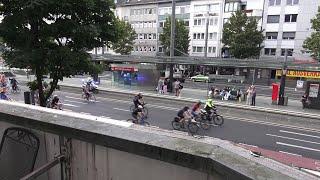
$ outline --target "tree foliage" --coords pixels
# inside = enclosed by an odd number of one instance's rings
[[[126,21],[117,20],[117,29],[119,37],[117,42],[112,43],[112,47],[115,51],[115,52],[120,54],[123,55],[129,55],[133,49],[134,42],[136,35],[136,33],[129,23],[125,22]]]
[[[117,36],[116,19],[113,12],[114,4],[112,0],[23,0],[7,1],[1,0],[0,13],[3,18],[0,27],[0,36],[7,47],[3,56],[5,60],[11,67],[26,68],[30,68],[36,73],[36,77],[39,93],[40,105],[45,106],[46,99],[51,95],[56,87],[59,80],[75,74],[79,71],[91,72],[99,70],[91,61],[91,57],[87,52],[95,47],[101,47],[107,44],[107,42],[113,42],[117,41]],[[52,80],[49,93],[46,96],[43,91],[42,76],[49,73]]]
[[[303,47],[311,51],[313,57],[318,58],[316,59],[320,60],[320,6],[318,9],[318,12],[315,18],[311,20],[312,25],[312,29],[316,32],[312,32],[311,36],[307,38],[304,42],[304,43]]]
[[[189,30],[185,25],[184,21],[178,19],[176,20],[175,37],[175,41],[174,39],[175,44],[175,48],[174,55],[177,56],[181,56],[184,54],[188,54],[189,42],[190,42],[189,35]],[[170,55],[170,47],[171,27],[171,19],[170,17],[166,19],[163,30],[163,33],[161,33],[159,38],[164,48],[167,55]]]
[[[257,19],[248,17],[245,13],[241,11],[237,11],[230,17],[229,22],[225,23],[224,25],[222,41],[225,47],[229,48],[231,55],[237,58],[243,59],[246,58],[258,57],[262,48],[261,43],[263,42],[264,38],[262,31],[257,30]]]

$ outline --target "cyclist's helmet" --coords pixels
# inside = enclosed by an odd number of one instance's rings
[[[182,109],[185,111],[189,110],[189,108],[190,107],[186,106]]]
[[[138,97],[142,98],[142,93],[139,92],[137,95]]]

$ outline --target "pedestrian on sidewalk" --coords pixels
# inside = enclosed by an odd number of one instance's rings
[[[161,77],[160,76],[158,83],[157,89],[159,94],[163,94],[163,87],[164,83]]]
[[[310,103],[309,98],[307,93],[305,93],[302,97],[301,101],[302,103],[302,107],[303,109],[307,107],[308,107],[308,106]]]
[[[250,86],[246,92],[247,96],[246,105],[251,105],[252,101],[252,86]]]
[[[255,106],[256,102],[256,90],[255,86],[252,86],[252,98],[251,105],[254,106]]]
[[[166,78],[164,81],[163,89],[163,93],[166,94],[167,94],[168,83],[168,79]]]
[[[180,88],[181,88],[180,84],[181,84],[179,80],[178,79],[174,82],[175,96],[179,97],[180,93]]]

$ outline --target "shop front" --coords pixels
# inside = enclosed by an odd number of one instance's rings
[[[287,72],[286,76],[287,80],[290,80],[295,82],[296,84],[296,88],[301,88],[306,87],[306,81],[316,81],[320,82],[320,72],[314,71],[305,71],[291,70],[287,70]],[[276,76],[280,78],[282,74],[282,70],[276,70]]]

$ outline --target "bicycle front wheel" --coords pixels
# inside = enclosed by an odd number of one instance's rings
[[[144,106],[143,111],[146,117],[148,114],[148,109],[149,108],[145,107]]]
[[[89,101],[96,102],[96,98],[94,94],[91,94],[89,98]]]
[[[215,125],[219,125],[220,126],[224,124],[224,120],[223,116],[219,115],[216,115],[213,120]]]
[[[174,130],[180,130],[181,126],[180,122],[178,122],[174,120],[171,122],[171,123]]]
[[[190,122],[188,125],[188,129],[191,134],[194,134],[198,132],[199,128],[198,124],[195,122]]]
[[[135,108],[134,104],[133,106],[132,104],[130,107],[130,112],[134,112],[133,111]]]

